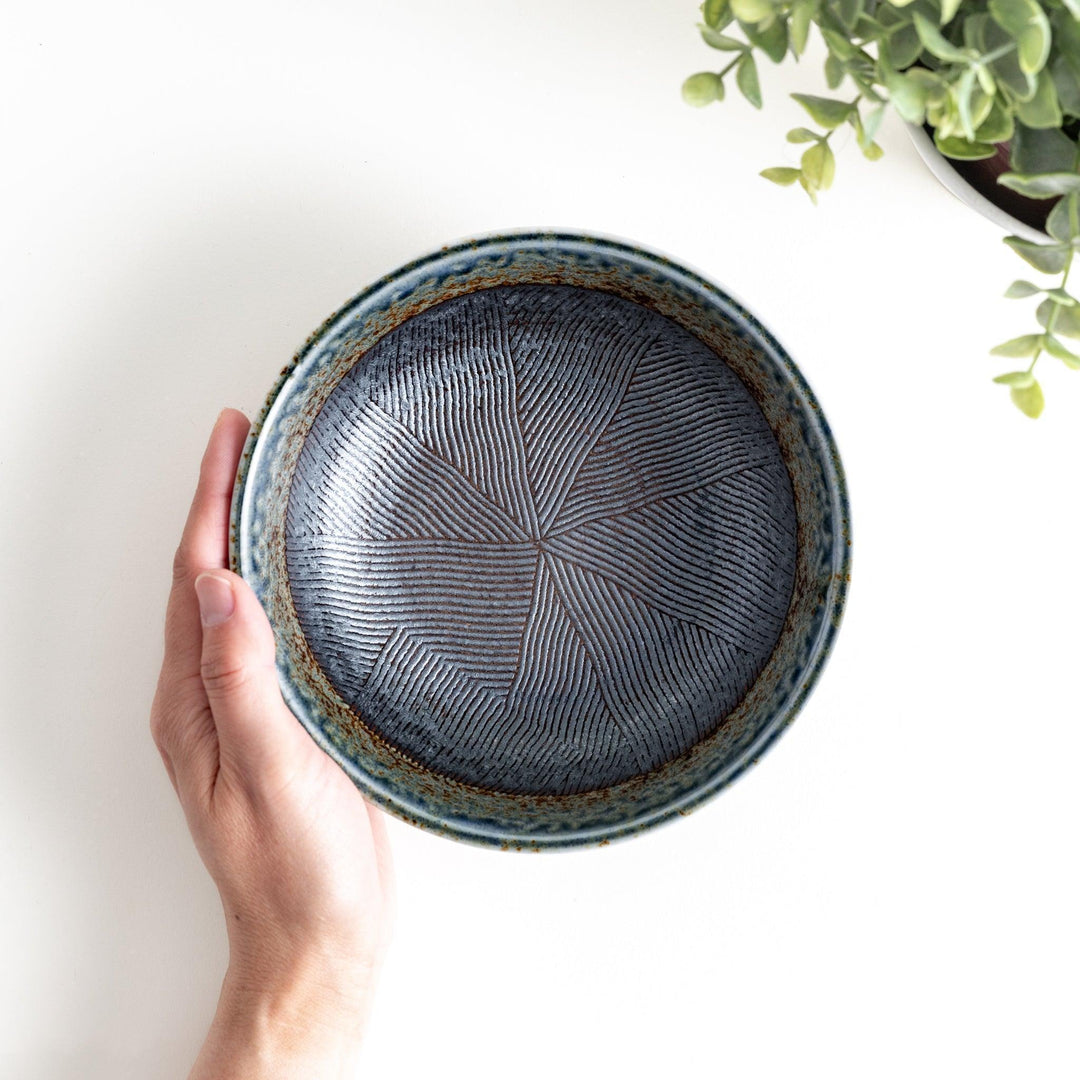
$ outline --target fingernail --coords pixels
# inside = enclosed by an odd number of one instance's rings
[[[233,613],[235,606],[235,600],[232,587],[229,580],[210,573],[205,573],[198,576],[195,582],[195,589],[199,605],[201,621],[204,627],[213,627],[224,623]]]

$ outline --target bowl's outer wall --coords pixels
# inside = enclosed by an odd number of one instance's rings
[[[252,430],[240,464],[234,495],[230,543],[233,568],[250,582],[274,626],[280,682],[287,703],[322,748],[336,759],[368,798],[409,822],[458,839],[513,849],[536,849],[604,843],[687,813],[750,767],[793,719],[821,672],[841,618],[850,576],[851,529],[844,473],[831,431],[811,390],[785,351],[754,317],[715,285],[660,255],[616,241],[577,234],[523,233],[482,238],[450,247],[403,267],[356,296],[312,335],[281,374]],[[290,597],[285,548],[285,519],[290,483],[307,431],[339,379],[379,338],[422,310],[469,291],[525,283],[565,284],[611,292],[670,317],[714,349],[747,385],[777,438],[794,489],[798,522],[798,556],[793,597],[779,642],[754,686],[718,730],[683,756],[647,774],[610,788],[567,796],[515,795],[477,789],[424,769],[368,730],[339,698],[310,653]]]
[[[941,185],[960,201],[976,211],[1002,229],[1035,243],[1047,243],[1047,234],[1018,219],[984,196],[961,175],[949,160],[937,148],[931,135],[921,125],[907,124],[907,129],[912,142],[923,161]]]

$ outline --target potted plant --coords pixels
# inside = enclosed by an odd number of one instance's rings
[[[728,59],[717,70],[692,74],[683,85],[684,100],[699,107],[724,98],[729,78],[752,105],[762,107],[757,61],[763,55],[775,63],[802,56],[814,26],[826,44],[825,80],[834,97],[794,94],[814,125],[788,131],[787,142],[804,146],[798,164],[766,168],[761,175],[779,185],[799,185],[813,201],[832,184],[836,163],[830,140],[839,127],[851,125],[863,154],[874,161],[883,155],[875,139],[886,107],[891,106],[906,123],[932,131],[933,145],[986,196],[1016,217],[1019,205],[1037,231],[1019,230],[1004,241],[1048,281],[1015,280],[1004,295],[1011,298],[1042,297],[1035,312],[1038,329],[998,345],[991,353],[1021,362],[994,380],[1008,387],[1014,403],[1030,418],[1041,415],[1044,395],[1033,370],[1044,353],[1080,370],[1080,356],[1061,339],[1080,339],[1080,304],[1067,290],[1074,257],[1080,242],[1080,0],[704,0],[701,36]]]

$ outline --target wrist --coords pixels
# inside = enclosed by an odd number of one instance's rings
[[[354,1075],[370,1000],[370,980],[342,979],[340,973],[310,957],[274,971],[258,971],[247,965],[229,965],[212,1027],[192,1074],[192,1080],[227,1077],[231,1080],[275,1080],[300,1076],[319,1078],[343,1078]]]

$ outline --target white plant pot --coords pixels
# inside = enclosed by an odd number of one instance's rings
[[[937,149],[931,136],[920,125],[907,124],[907,128],[913,144],[927,166],[941,184],[963,203],[975,210],[1007,232],[1034,242],[1046,242],[1047,238],[1044,233],[1016,219],[986,198],[960,176],[948,159]]]

